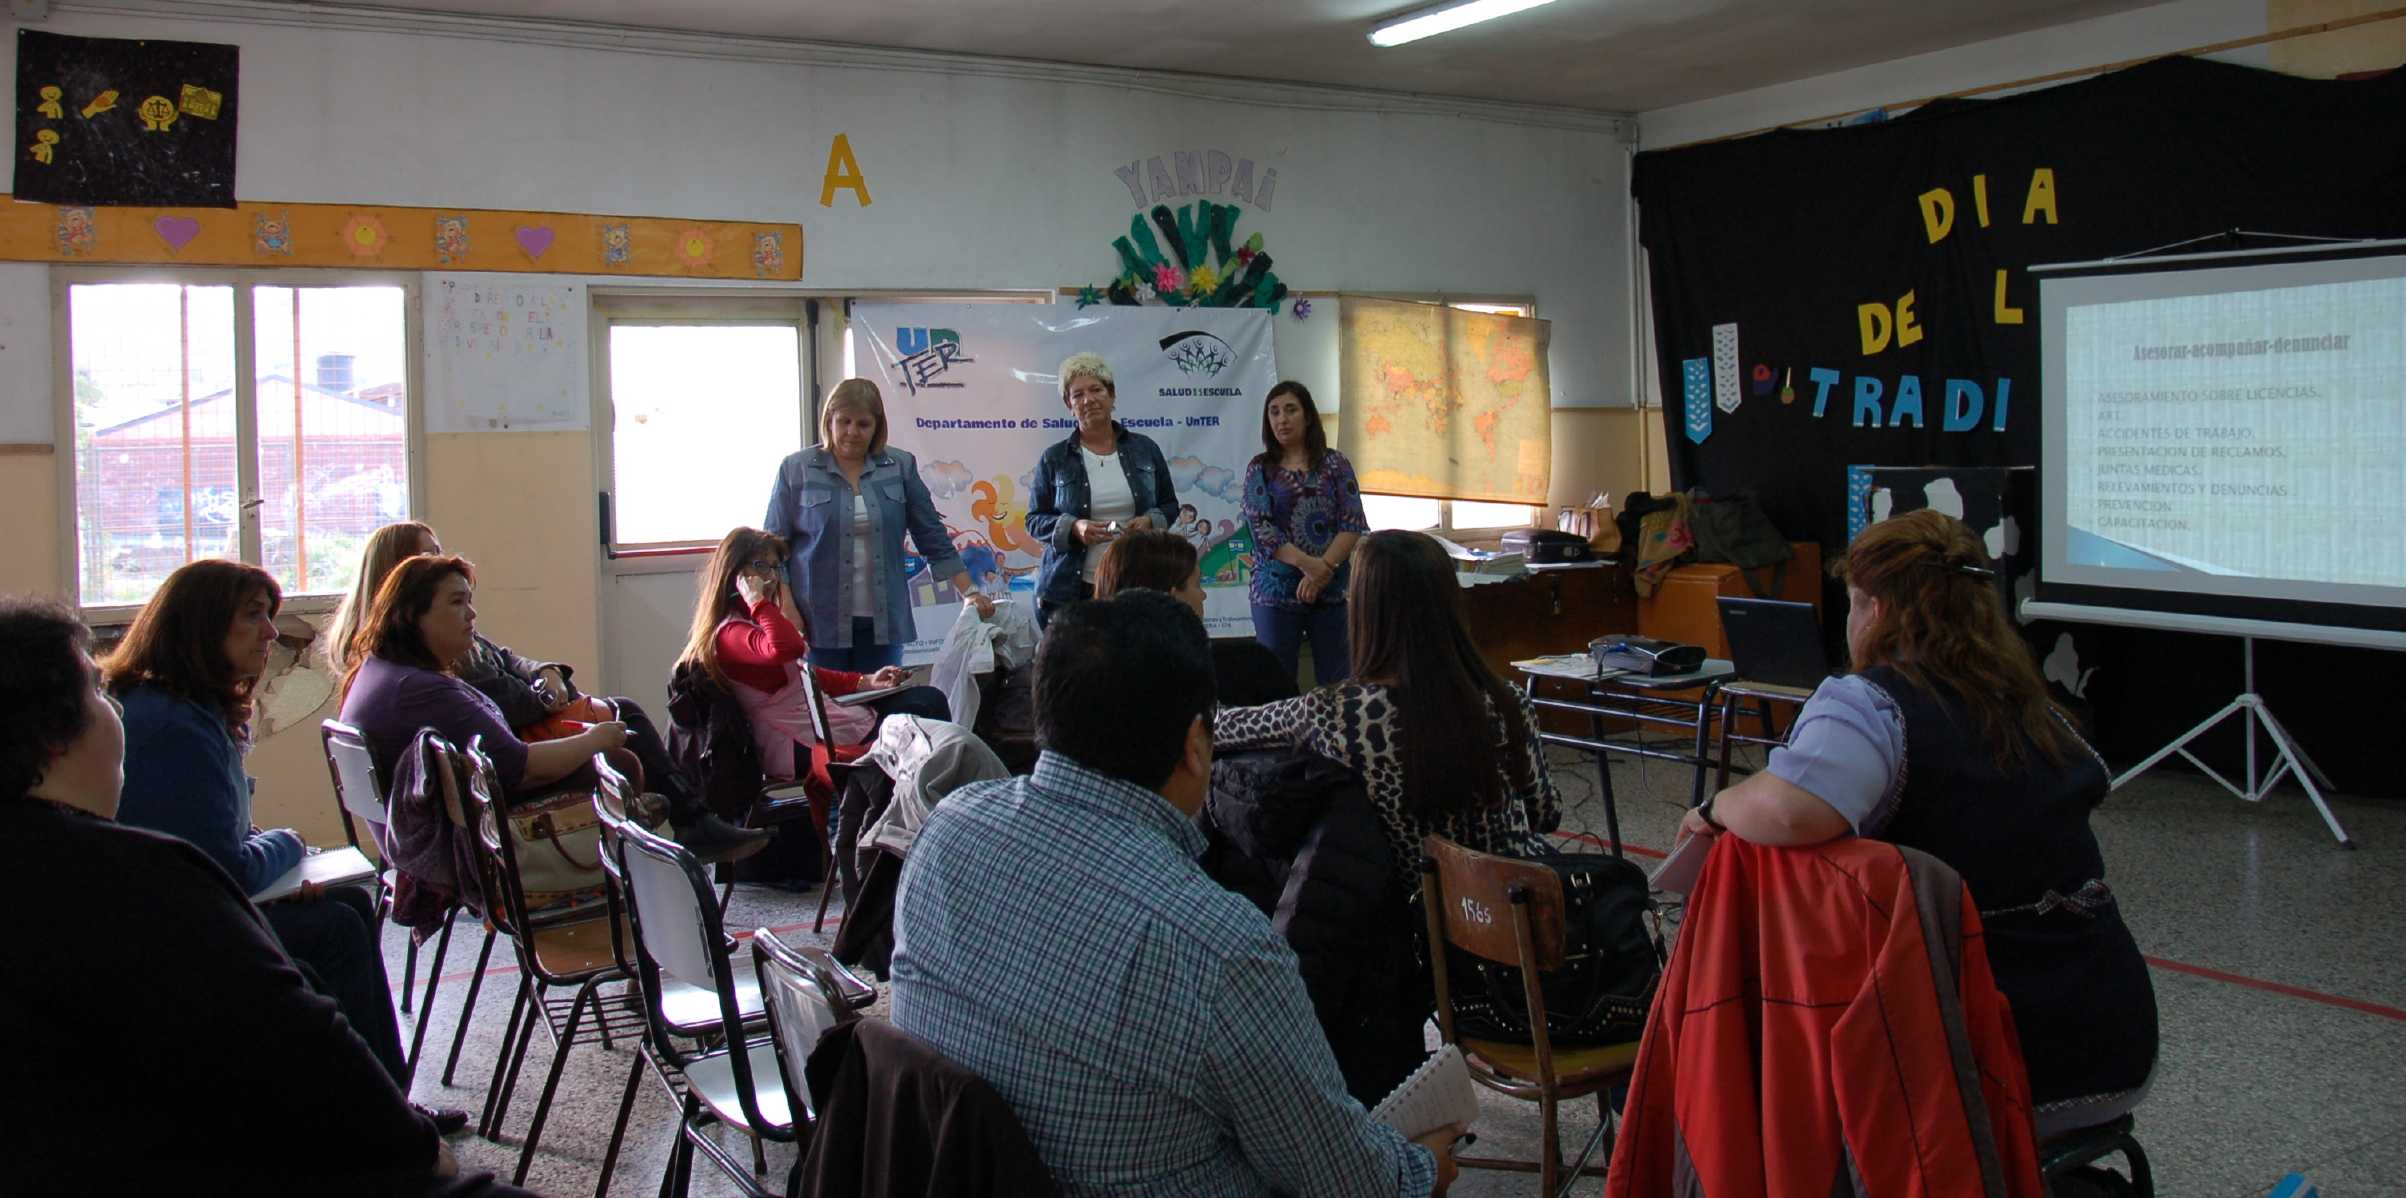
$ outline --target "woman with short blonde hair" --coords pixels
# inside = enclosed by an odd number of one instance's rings
[[[1046,546],[1036,584],[1039,626],[1063,604],[1091,597],[1103,549],[1124,533],[1145,529],[1168,529],[1180,506],[1164,456],[1155,441],[1127,429],[1113,418],[1117,395],[1112,369],[1100,355],[1084,351],[1064,359],[1058,369],[1061,398],[1076,422],[1070,436],[1044,450],[1035,469],[1023,526]]]
[[[913,457],[888,443],[888,420],[875,383],[857,377],[839,383],[822,404],[819,420],[820,442],[783,460],[772,488],[764,529],[792,546],[785,577],[808,632],[814,665],[849,672],[870,672],[899,663],[903,646],[918,636],[902,543],[906,532],[931,578],[944,578],[982,616],[992,615],[992,602],[967,571]]]

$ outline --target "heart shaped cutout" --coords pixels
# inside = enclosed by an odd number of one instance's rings
[[[555,241],[555,232],[547,226],[518,226],[514,232],[516,242],[531,260],[539,260]]]
[[[171,250],[179,252],[197,237],[201,229],[200,220],[189,216],[163,216],[154,220],[154,229]]]

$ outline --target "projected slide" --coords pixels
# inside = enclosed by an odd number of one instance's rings
[[[2120,585],[2297,598],[2324,597],[2323,588],[2406,587],[2406,278],[2386,277],[2088,302],[2073,298],[2061,308],[2060,375],[2049,380],[2050,393],[2060,388],[2061,561],[2075,570],[2133,571]]]

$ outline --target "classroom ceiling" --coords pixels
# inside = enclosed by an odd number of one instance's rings
[[[1637,113],[2145,6],[2154,0],[1566,0],[1395,49],[1374,49],[1365,36],[1378,21],[1428,6],[1406,0],[728,0],[375,0],[380,7],[889,47],[1334,85]]]

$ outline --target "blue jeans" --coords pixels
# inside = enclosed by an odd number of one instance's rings
[[[902,644],[880,644],[875,642],[875,620],[870,617],[854,617],[852,632],[852,647],[847,649],[813,646],[808,656],[809,661],[820,668],[862,673],[870,673],[886,666],[899,664],[903,653]]]
[[[1278,608],[1255,604],[1251,608],[1257,640],[1273,652],[1290,678],[1298,674],[1301,643],[1308,638],[1312,646],[1316,684],[1327,685],[1347,680],[1353,674],[1347,631],[1349,608],[1344,604],[1319,603],[1305,609]]]

